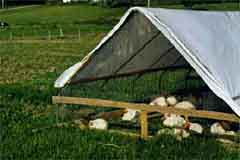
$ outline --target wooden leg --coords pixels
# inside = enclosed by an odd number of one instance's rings
[[[141,138],[146,139],[148,138],[148,124],[147,111],[142,111],[140,116],[141,126]]]
[[[188,124],[189,121],[189,117],[187,116],[185,116],[185,119]]]

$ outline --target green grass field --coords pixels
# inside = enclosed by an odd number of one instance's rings
[[[194,136],[182,141],[178,141],[173,137],[166,135],[159,136],[148,141],[144,141],[128,136],[124,136],[117,133],[111,133],[100,131],[92,131],[84,130],[74,127],[65,127],[44,129],[37,132],[33,132],[34,129],[52,125],[56,123],[56,112],[57,106],[51,103],[51,96],[57,94],[56,90],[53,88],[53,84],[56,79],[65,69],[79,61],[86,55],[113,26],[125,11],[125,9],[119,8],[112,9],[86,5],[79,5],[55,6],[42,6],[12,11],[5,11],[0,14],[0,20],[9,22],[12,27],[8,30],[0,30],[0,62],[1,66],[0,73],[0,159],[84,159],[160,159],[199,159],[236,160],[240,158],[239,151],[240,153],[239,145],[224,145],[213,138]],[[57,30],[61,26],[65,33],[70,35],[76,34],[79,29],[83,32],[80,39],[63,38],[60,42],[54,40],[50,41],[44,40],[31,43],[23,41],[19,42],[14,41],[8,41],[10,33],[21,35],[25,33],[25,39],[34,39],[40,35],[45,36],[48,30]],[[238,6],[231,4],[224,5],[210,5],[209,8],[219,10],[223,9],[238,10]],[[89,96],[94,96],[98,93],[89,93]],[[171,6],[177,8],[180,6]]]

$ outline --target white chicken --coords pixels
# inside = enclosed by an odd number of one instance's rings
[[[219,122],[215,122],[217,123],[212,124],[210,128],[210,132],[213,134],[223,135],[227,132],[226,131]]]
[[[168,127],[183,127],[185,125],[186,121],[184,118],[178,115],[174,114],[166,113],[165,115],[164,113],[164,118],[163,125],[164,125]]]
[[[190,129],[188,130],[193,131],[199,134],[202,134],[203,132],[203,128],[200,124],[196,123],[192,123],[190,122],[188,123],[187,124],[187,129]]]
[[[106,130],[108,128],[108,124],[106,120],[102,119],[95,119],[97,120],[93,120],[89,121],[89,128],[92,129]]]
[[[237,134],[233,131],[226,131],[222,125],[220,124],[222,123],[217,122],[213,124],[212,124],[210,128],[210,132],[213,134],[222,135],[234,135]]]
[[[180,109],[185,109],[189,110],[196,109],[196,108],[191,102],[187,101],[183,101],[178,103],[173,107]]]
[[[157,105],[161,107],[168,107],[168,104],[165,97],[159,97],[155,98],[152,102],[151,100],[150,105]]]
[[[169,96],[171,97],[167,97],[166,102],[167,102],[169,106],[175,106],[176,105],[178,101],[177,100],[174,96]]]
[[[126,112],[123,114],[122,119],[122,120],[127,121],[131,121],[136,118],[137,114],[138,116],[138,111],[136,110],[130,109],[126,109]]]

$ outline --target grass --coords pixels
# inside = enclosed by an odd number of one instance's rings
[[[72,5],[44,6],[15,10],[11,10],[1,13],[1,20],[10,23],[10,29],[6,30],[0,32],[0,39],[4,39],[9,38],[11,33],[13,37],[22,37],[23,35],[26,37],[41,37],[46,38],[48,35],[49,30],[52,35],[59,35],[59,29],[61,28],[64,34],[70,34],[70,35],[78,33],[78,31],[85,32],[107,31],[116,23],[118,18],[123,14],[124,9],[116,9],[102,8],[95,6],[83,5]]]
[[[111,133],[99,131],[80,130],[74,127],[52,128],[36,132],[32,132],[33,129],[51,125],[56,123],[55,111],[57,107],[51,103],[51,96],[56,95],[56,91],[53,87],[54,80],[67,68],[78,61],[92,49],[113,25],[124,11],[124,9],[118,8],[117,9],[101,8],[96,6],[80,5],[70,5],[66,6],[43,6],[12,11],[5,11],[0,14],[0,19],[9,22],[13,27],[14,32],[21,34],[19,27],[30,29],[35,26],[45,27],[61,26],[66,25],[65,29],[70,31],[70,26],[79,26],[85,29],[80,41],[75,39],[71,44],[67,40],[63,40],[64,43],[24,43],[6,42],[0,46],[0,64],[1,64],[0,77],[0,159],[151,159],[220,159],[224,160],[229,159],[239,159],[239,148],[223,145],[212,138],[202,137],[192,137],[183,141],[178,141],[173,137],[166,135],[159,136],[147,141],[143,141],[136,138],[125,136],[115,133]],[[121,82],[111,81],[108,86],[115,86],[116,93],[109,95],[102,95],[106,96],[110,99],[130,99],[127,94],[120,94],[120,91],[125,92],[131,92],[129,85],[125,83],[123,88],[113,84],[121,84]],[[88,96],[102,96],[100,92],[85,92],[83,87],[80,91]],[[7,39],[3,34],[7,35],[12,29],[5,31],[1,31],[0,35],[3,41]],[[134,88],[144,95],[148,93],[142,88]],[[149,89],[152,94],[158,91]],[[33,36],[30,32],[29,36]],[[85,89],[89,89],[87,85]],[[108,23],[110,18],[111,23]]]

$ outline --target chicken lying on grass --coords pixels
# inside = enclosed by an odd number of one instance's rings
[[[181,109],[185,109],[189,110],[196,109],[196,108],[191,102],[187,101],[183,101],[178,103],[174,106],[174,108]]]
[[[167,102],[169,106],[174,106],[178,103],[177,99],[173,96],[170,96],[166,98],[166,102]]]
[[[169,127],[183,127],[186,123],[185,119],[182,117],[178,115],[174,114],[166,113],[163,118],[164,119],[163,121],[163,125]]]
[[[150,102],[150,105],[156,105],[162,107],[166,107],[171,106],[169,107],[177,106],[177,108],[186,109],[193,109],[193,107],[194,105],[189,102],[184,101],[179,103],[178,103],[177,99],[173,96],[170,96],[166,98],[163,96],[161,96],[156,98]],[[132,121],[139,115],[139,111],[131,109],[126,109],[126,111],[122,117],[122,120],[128,121]]]
[[[179,115],[170,113],[165,113],[162,119],[163,121],[163,125],[167,127],[169,127],[173,129],[172,134],[177,136],[178,137],[186,138],[186,137],[190,136],[190,133],[201,134],[203,134],[203,126],[198,123],[193,123]],[[195,110],[196,108],[194,104],[189,101],[184,101],[178,102],[178,101],[174,96],[170,96],[166,98],[163,96],[161,96],[154,99],[154,100],[150,102],[150,105],[154,105],[162,107],[173,107],[179,109],[191,110]],[[210,131],[212,134],[227,135],[233,135],[236,133],[233,131],[227,131],[222,127],[220,123],[216,123],[211,126]],[[123,115],[122,120],[132,121],[132,120],[136,118],[140,111],[130,109],[126,109],[126,113]],[[164,132],[163,130],[159,130],[158,134],[160,134]]]
[[[157,97],[150,102],[150,105],[156,105],[162,107],[174,106],[176,105],[178,101],[177,100],[174,96],[170,96],[166,98],[163,96],[159,96],[161,97]]]
[[[213,134],[218,135],[234,135],[237,134],[233,131],[229,131],[225,130],[223,126],[222,127],[221,123],[217,122],[213,124],[212,124],[210,128],[210,132]]]
[[[192,131],[198,134],[202,134],[203,132],[203,128],[200,124],[196,123],[193,123],[189,122],[185,124],[185,128],[190,131]]]
[[[186,101],[178,102],[176,98],[177,97],[171,96],[170,96],[166,98],[163,96],[161,96],[154,99],[154,100],[150,102],[150,105],[156,105],[162,107],[172,107],[180,109],[196,109],[196,108],[190,101]]]
[[[125,112],[122,117],[122,120],[127,121],[133,121],[135,119],[137,119],[135,118],[139,115],[139,111],[137,110],[130,109],[126,109]]]
[[[220,122],[216,122],[212,124],[210,128],[210,133],[214,135],[221,136],[233,136],[235,137],[237,135],[236,132],[232,131],[230,131],[231,127],[227,127],[226,129],[226,125],[223,125],[227,123],[228,122],[224,122],[224,124]],[[229,139],[225,137],[221,138],[217,138],[217,142],[218,141],[222,143],[230,144],[234,144],[235,143],[233,139]]]
[[[92,120],[90,120],[89,123],[89,128],[92,129],[107,130],[108,126],[108,122],[106,120],[102,119],[98,118],[100,119]]]
[[[195,109],[195,107],[191,102],[187,101],[183,101],[178,103],[177,99],[173,96],[171,96],[167,98],[163,97],[161,97],[156,99],[152,102],[150,104],[154,102],[157,104],[159,104],[155,102],[162,102],[163,105],[166,101],[166,103],[165,107],[168,106],[180,109],[184,109],[189,110]],[[163,125],[167,126],[168,127],[182,127],[188,122],[184,118],[179,115],[169,113],[165,113],[163,119]],[[191,127],[191,129],[200,128],[200,125],[198,124],[188,123],[189,130]],[[161,100],[162,101],[157,101],[157,100]],[[200,132],[202,131],[197,131]]]
[[[203,128],[200,124],[196,123],[187,122],[184,118],[178,115],[172,114],[164,114],[164,118],[163,125],[167,127],[175,127],[179,128],[179,127],[188,131],[192,131],[196,133],[201,134],[203,133]]]
[[[155,98],[152,102],[151,100],[150,105],[156,105],[162,107],[168,107],[168,104],[165,97],[159,97]]]
[[[131,109],[126,109],[125,112],[122,117],[122,120],[127,121],[132,121],[136,120],[137,116],[138,116],[140,111]],[[166,101],[165,97],[159,97],[155,98],[152,102],[151,100],[150,105],[157,105],[163,107],[167,107],[168,105],[167,101]]]
[[[179,115],[169,113],[165,113],[162,119],[163,119],[163,124],[164,126],[173,128],[173,135],[176,135],[177,139],[186,138],[190,136],[190,131],[198,134],[202,134],[203,132],[203,128],[200,124],[196,123],[192,123],[187,120],[181,116]],[[191,102],[187,101],[178,102],[176,98],[173,96],[171,96],[167,98],[163,97],[155,99],[154,101],[149,104],[159,104],[161,101],[162,107],[172,107],[176,108],[181,109],[191,110],[196,108]],[[161,133],[161,130],[158,132]],[[165,103],[166,101],[166,105]]]

